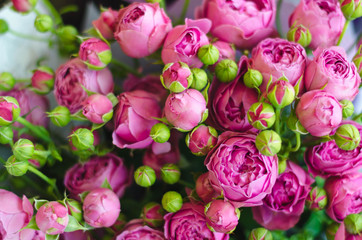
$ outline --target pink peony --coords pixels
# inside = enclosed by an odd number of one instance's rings
[[[126,225],[122,231],[116,238],[116,240],[131,240],[135,239],[150,240],[165,240],[163,232],[156,230],[144,225],[143,220],[141,219],[134,219],[129,222]]]

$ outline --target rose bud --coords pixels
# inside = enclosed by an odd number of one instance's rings
[[[298,43],[304,47],[306,47],[311,43],[312,37],[311,33],[310,33],[309,29],[302,25],[297,25],[291,27],[287,34],[287,39],[290,41]]]
[[[356,96],[358,92],[358,89],[361,83],[361,79],[358,74],[356,66],[348,61],[346,53],[344,49],[340,47],[332,47],[324,49],[319,49],[313,52],[315,56],[311,62],[308,65],[305,72],[305,86],[308,91],[312,90],[321,89],[333,95],[338,100],[346,99],[352,101]]]
[[[86,99],[83,104],[83,114],[87,119],[93,123],[100,124],[108,122],[112,118],[113,114],[113,107],[112,103],[106,96],[99,94],[93,94]]]
[[[255,142],[255,144],[260,153],[266,156],[273,156],[279,152],[280,151],[282,142],[280,137],[275,131],[271,130],[264,130],[257,135]]]
[[[50,92],[53,88],[54,86],[54,71],[50,68],[46,66],[42,66],[33,71],[33,75],[31,79],[31,83],[34,91],[38,94],[46,94]]]
[[[111,50],[109,45],[103,41],[99,39],[95,38],[91,38],[86,40],[80,45],[78,56],[79,54],[79,57],[88,67],[89,68],[93,70],[99,70],[104,68],[111,62],[112,56]]]
[[[156,178],[156,174],[154,170],[151,167],[147,166],[142,166],[138,168],[137,169],[134,173],[134,178],[136,183],[140,186],[144,187],[148,187],[152,186],[155,182]]]
[[[360,234],[362,231],[362,217],[361,213],[357,214],[351,214],[347,216],[344,220],[345,229],[346,229],[348,233],[353,234]]]
[[[9,96],[0,96],[0,126],[6,126],[12,124],[12,122],[16,120],[20,114],[20,109],[18,101],[14,98]]]
[[[200,61],[205,65],[212,65],[218,62],[219,56],[220,54],[218,48],[211,44],[210,44],[200,47],[197,54]]]
[[[69,219],[68,210],[65,206],[55,201],[51,201],[51,202],[46,203],[39,208],[35,218],[37,226],[38,226],[41,231],[49,235],[55,235],[60,234],[64,232],[68,224]]]
[[[285,107],[289,105],[294,101],[295,97],[295,91],[293,86],[288,82],[284,80],[280,80],[273,82],[268,88],[267,93],[267,97],[270,102],[275,108],[279,108],[280,109]]]
[[[341,5],[341,9],[343,13],[343,14],[347,20],[351,21],[360,17],[362,17],[362,1],[360,0],[344,0],[340,1]]]
[[[78,222],[82,221],[83,217],[82,208],[82,204],[79,202],[73,199],[67,199],[66,202],[67,207],[69,211],[69,215],[73,216]]]
[[[0,143],[3,144],[8,144],[13,142],[13,135],[14,135],[13,131],[11,127],[3,126],[5,127],[0,127]]]
[[[356,54],[353,58],[352,60],[356,67],[357,67],[357,71],[362,79],[362,45],[361,45],[358,52]]]
[[[37,0],[12,0],[13,6],[15,10],[19,12],[26,13],[30,11],[34,8],[37,3]]]
[[[108,227],[112,226],[116,221],[120,213],[120,202],[117,195],[111,190],[104,188],[99,188],[91,191],[85,198],[83,204],[84,219],[86,223],[95,228]]]
[[[56,34],[58,38],[59,42],[59,48],[62,54],[74,54],[78,51],[79,47],[78,38],[78,33],[79,35],[77,28],[71,25],[64,25],[66,26],[61,26],[56,29]]]
[[[238,208],[236,208],[229,202],[221,199],[217,199],[209,203],[205,206],[205,214],[208,227],[214,232],[229,233],[233,232],[237,225],[238,225],[238,221],[240,216],[240,212]]]
[[[165,210],[169,212],[176,212],[181,209],[181,208],[183,204],[182,196],[177,192],[173,191],[169,191],[164,194],[162,198],[162,205]]]
[[[122,231],[115,239],[116,240],[125,240],[136,239],[155,240],[165,240],[163,232],[154,229],[144,225],[144,221],[141,219],[133,219],[126,224]]]
[[[203,64],[199,59],[197,55],[198,49],[204,45],[210,44],[206,34],[208,33],[211,27],[211,21],[208,19],[204,19],[194,20],[186,18],[185,21],[185,25],[179,25],[174,28],[168,33],[163,46],[161,54],[162,60],[165,64],[174,62],[181,61],[185,63],[191,68],[200,68]]]
[[[245,74],[243,78],[243,81],[246,87],[251,88],[257,88],[261,85],[263,81],[263,77],[261,73],[257,70],[249,68]]]
[[[347,118],[353,115],[354,111],[354,106],[352,102],[348,100],[343,100],[339,102],[342,106],[342,112],[343,118]]]
[[[21,176],[25,174],[28,170],[29,164],[28,160],[22,160],[18,159],[13,155],[9,157],[4,165],[9,174],[13,176]]]
[[[341,33],[345,22],[345,19],[341,11],[339,2],[334,0],[326,2],[319,0],[302,0],[299,4],[294,10],[292,14],[289,18],[289,26],[295,26],[302,25],[307,28],[310,32],[312,36],[311,44],[309,46],[310,48],[315,49],[319,47],[322,49],[336,44]],[[325,8],[323,4],[327,4],[329,6]],[[332,22],[335,24],[330,24]]]
[[[63,106],[57,106],[57,107],[53,109],[49,114],[48,112],[48,117],[49,117],[53,124],[59,127],[63,127],[67,125],[70,122],[71,118],[70,120],[71,115],[69,110],[67,107]]]
[[[302,125],[312,136],[321,137],[330,134],[332,130],[340,124],[342,120],[342,108],[340,104],[336,98],[332,95],[324,91],[318,90],[313,90],[303,94],[296,108],[296,114],[299,120]]]
[[[273,106],[267,103],[261,102],[257,102],[252,105],[249,109],[247,113],[248,120],[251,125],[255,128],[260,130],[264,130],[273,126],[276,118],[275,113]]]
[[[53,27],[53,22],[52,18],[48,15],[44,14],[40,14],[35,18],[34,27],[35,27],[37,31],[42,32],[42,33],[50,31]]]
[[[236,77],[238,73],[238,67],[236,63],[232,60],[228,59],[224,59],[217,64],[215,68],[215,74],[218,80],[224,83],[227,83],[233,81]]]
[[[216,145],[217,141],[218,134],[216,130],[212,127],[201,124],[188,133],[185,139],[186,143],[187,146],[194,155],[198,156],[202,156],[207,155],[208,152]]]
[[[294,132],[299,133],[304,135],[309,133],[305,130],[305,129],[301,124],[299,120],[295,114],[296,113],[291,113],[287,120],[287,124],[288,128]]]
[[[205,70],[198,68],[192,68],[191,71],[193,75],[193,80],[191,86],[191,88],[195,89],[199,91],[202,91],[206,86],[208,82],[208,78],[206,73]]]
[[[145,223],[149,226],[155,228],[163,226],[163,222],[164,222],[163,216],[164,212],[161,205],[155,202],[150,202],[145,205],[142,210],[141,216]]]
[[[166,65],[165,66],[163,70],[162,74],[160,77],[162,85],[167,89],[173,92],[177,93],[182,92],[191,86],[191,85],[193,81],[193,75],[188,65],[182,62],[178,62],[174,63],[170,63]]]
[[[219,51],[219,57],[218,62],[225,59],[235,60],[236,51],[234,46],[235,45],[228,42],[217,40],[217,41],[212,43]]]
[[[306,201],[306,205],[309,209],[318,211],[324,209],[328,202],[327,195],[326,191],[322,188],[320,188],[316,186],[316,187],[313,188],[308,195]]]
[[[94,135],[91,130],[84,128],[80,128],[75,131],[69,136],[74,147],[78,150],[82,150],[93,149],[94,147]]]
[[[163,181],[168,184],[174,184],[178,182],[180,178],[181,174],[180,169],[174,164],[165,164],[161,169],[161,176]]]
[[[114,35],[121,48],[125,53],[127,55],[133,58],[142,58],[150,55],[160,48],[167,34],[172,28],[171,19],[167,16],[162,8],[157,3],[153,4],[147,3],[134,3],[121,9],[118,14],[118,21]]]
[[[343,150],[349,151],[353,150],[359,146],[361,139],[360,133],[359,131],[354,125],[350,124],[344,124],[339,127],[338,128],[336,132],[333,136],[333,138],[338,147]]]
[[[109,39],[109,40],[114,38],[114,34],[116,23],[117,23],[118,11],[113,10],[110,8],[105,11],[104,11],[100,14],[99,18],[93,21],[92,22],[93,27],[99,31],[105,39]]]
[[[264,228],[256,228],[252,230],[249,236],[248,240],[273,240],[273,238],[271,232]]]
[[[164,109],[165,116],[169,122],[177,129],[181,131],[189,131],[191,130],[206,119],[208,114],[206,106],[206,101],[202,94],[198,91],[194,89],[188,89],[181,93],[174,93],[170,94],[166,101]]]
[[[8,72],[2,72],[0,75],[0,90],[3,91],[8,91],[12,90],[15,84],[15,80],[12,74]]]
[[[16,158],[20,160],[24,160],[24,161],[29,159],[33,156],[34,152],[34,145],[30,140],[21,138],[14,144],[13,149],[13,153]]]
[[[219,196],[219,195],[213,188],[210,182],[209,177],[209,172],[205,172],[207,173],[204,173],[197,178],[196,185],[195,189],[198,196],[206,203],[213,201],[211,200],[213,199]]]
[[[0,19],[0,35],[7,33],[9,31],[9,27],[7,23],[4,19]]]
[[[152,129],[151,127],[150,135],[153,140],[158,143],[164,143],[168,141],[170,137],[171,134],[170,129],[168,126],[162,123],[158,123],[154,125],[153,125]]]

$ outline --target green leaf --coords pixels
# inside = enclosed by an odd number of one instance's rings
[[[85,198],[89,193],[89,191],[86,191],[80,194],[78,194],[82,202],[83,202]]]
[[[92,126],[91,132],[92,130],[92,132],[103,127],[107,122],[99,124],[94,123]]]
[[[295,96],[298,97],[300,88],[300,84],[304,76],[303,74],[298,80],[296,85],[294,87],[295,92]]]
[[[113,107],[117,105],[119,101],[118,100],[116,96],[112,93],[110,93],[106,95],[108,99],[112,102]]]
[[[52,235],[46,234],[45,237],[46,240],[58,240],[59,238],[59,234],[57,235]]]
[[[34,204],[36,210],[38,210],[40,207],[49,202],[48,200],[42,199],[34,199],[35,203]]]
[[[23,227],[20,231],[25,230],[23,229],[28,229],[39,230],[39,229],[36,223],[35,216],[33,216],[27,226]]]
[[[67,226],[65,230],[65,232],[71,232],[79,230],[90,230],[86,228],[79,223],[73,216],[69,215],[69,221]]]
[[[113,191],[112,187],[111,187],[110,183],[109,183],[107,178],[106,177],[103,183],[102,182],[101,188],[105,188],[109,189]]]
[[[83,115],[82,110],[79,110],[79,111],[71,115],[71,119],[81,121],[88,121],[88,119]]]

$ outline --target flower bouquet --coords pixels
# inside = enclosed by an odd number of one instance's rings
[[[362,171],[361,114],[354,111],[353,101],[358,94],[362,73],[362,44],[356,40],[348,51],[340,45],[349,23],[362,16],[361,0],[301,0],[291,12],[288,33],[282,31],[281,0],[203,0],[193,10],[189,0],[185,0],[181,11],[171,14],[168,4],[163,0],[130,3],[116,9],[102,8],[99,17],[93,20],[91,29],[80,34],[75,26],[64,24],[61,13],[77,10],[73,5],[58,11],[49,0],[12,0],[12,10],[22,14],[35,13],[34,28],[45,35],[39,38],[14,31],[5,19],[0,19],[0,36],[9,35],[33,41],[47,41],[49,49],[55,49],[66,58],[61,65],[49,67],[49,59],[31,59],[38,64],[30,78],[18,79],[9,71],[0,72],[0,141],[1,145],[0,239],[12,240],[51,239],[165,239],[169,240],[204,239],[218,240],[235,239],[264,240],[277,239],[362,239]],[[44,13],[38,10],[39,3],[46,7]]]

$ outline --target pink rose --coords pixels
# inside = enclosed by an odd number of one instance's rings
[[[360,213],[362,210],[361,200],[362,194],[362,173],[357,173],[355,174],[351,174],[340,177],[336,177],[328,178],[326,182],[324,187],[327,193],[328,197],[328,204],[326,210],[326,214],[334,220],[338,222],[342,222],[345,217],[351,214]]]
[[[60,203],[55,201],[51,201],[51,202],[46,203],[39,208],[37,213],[36,216],[36,223],[40,230],[45,233],[51,235],[55,235],[63,233],[68,224],[69,219],[68,210],[65,206]]]
[[[113,114],[113,105],[111,101],[105,96],[100,94],[93,94],[86,99],[83,104],[83,114],[87,119],[93,123],[100,124],[108,121],[112,118]]]
[[[234,61],[235,61],[235,57],[236,53],[235,47],[231,44],[227,42],[219,40],[213,43],[212,43],[219,51],[219,57],[218,62],[225,59],[230,59]]]
[[[209,31],[211,27],[211,21],[207,19],[201,19],[197,20],[185,19],[185,25],[179,25],[172,29],[168,34],[165,40],[162,50],[162,59],[164,64],[181,61],[185,63],[191,67],[201,67],[203,64],[198,58],[197,54],[198,50],[201,46],[209,44],[209,41],[206,35]]]
[[[237,207],[247,207],[261,205],[264,197],[271,192],[278,174],[278,160],[276,156],[267,156],[260,154],[255,145],[256,134],[252,132],[241,133],[229,132],[224,132],[219,137],[217,145],[210,151],[205,160],[205,164],[209,172],[209,177],[212,187],[219,193],[223,193],[225,199],[228,200]]]
[[[309,29],[312,36],[311,42],[309,46],[310,48],[315,49],[318,47],[324,48],[325,47],[329,47],[335,45],[342,31],[345,21],[345,19],[341,10],[339,2],[336,0],[301,0],[299,4],[295,9],[289,19],[289,26],[296,25],[302,25]]]
[[[9,239],[19,239],[19,230],[26,226],[30,221],[32,217],[33,213],[33,208],[30,202],[25,196],[21,199],[13,193],[0,188],[0,238],[5,240]]]
[[[110,71],[106,68],[99,71],[89,70],[85,64],[80,59],[76,58],[69,61],[62,65],[57,69],[54,87],[54,94],[58,104],[69,108],[70,112],[74,113],[81,109],[83,101],[88,97],[87,92],[83,88],[83,87],[87,89],[92,92],[96,92],[105,95],[113,91],[113,77]]]
[[[90,69],[98,70],[101,69],[105,68],[107,64],[111,62],[112,56],[111,50],[109,45],[105,42],[99,39],[95,38],[90,38],[81,43],[78,55],[80,59],[84,61]]]
[[[113,37],[117,21],[118,13],[118,11],[112,10],[110,7],[109,9],[101,13],[101,14],[98,19],[97,19],[93,21],[92,22],[93,27],[99,30],[103,37],[107,39],[113,39]]]
[[[207,226],[205,217],[204,213],[204,209],[203,205],[199,204],[188,203],[184,203],[182,207],[178,212],[165,214],[164,220],[165,218],[164,230],[165,238],[169,240],[190,239],[197,239],[220,240],[228,240],[230,235],[222,233],[211,232]]]
[[[258,102],[258,95],[256,91],[245,86],[243,82],[243,76],[248,68],[248,62],[247,57],[243,56],[240,60],[239,65],[239,73],[236,79],[229,83],[222,83],[216,80],[212,81],[211,88],[209,92],[209,116],[210,125],[219,130],[242,131],[250,130],[252,127],[248,121],[247,116],[247,112],[253,103]]]
[[[20,232],[19,239],[22,240],[47,240],[45,239],[45,235],[42,231],[30,229],[25,229],[21,231]]]
[[[134,219],[129,222],[126,225],[122,231],[116,238],[116,240],[131,240],[135,239],[150,240],[165,240],[163,232],[156,230],[144,225],[143,220],[141,219]]]
[[[295,226],[304,210],[305,201],[311,189],[311,184],[315,181],[308,174],[308,173],[295,163],[288,161],[286,169],[283,173],[279,175],[273,188],[271,193],[264,198],[263,205],[252,208],[254,219],[264,227],[271,230],[277,229],[282,230],[286,230]]]
[[[213,201],[212,200],[220,195],[215,191],[210,182],[209,176],[209,172],[206,172],[199,176],[196,182],[196,186],[195,188],[196,192],[201,199],[203,201],[206,203]]]
[[[150,135],[151,127],[158,122],[155,118],[161,118],[161,111],[158,100],[156,96],[147,92],[140,90],[130,92],[124,92],[118,96],[119,103],[116,107],[114,118],[114,123],[115,129],[112,134],[113,144],[120,148],[144,148],[150,145],[153,141]]]
[[[276,12],[275,0],[268,0],[264,1],[258,0],[249,1],[209,0],[204,0],[203,5],[196,9],[196,18],[209,18],[212,22],[211,34],[216,37],[224,41],[235,44],[239,48],[251,48],[259,42],[272,34],[275,28],[273,28]]]
[[[172,28],[171,20],[160,7],[158,3],[135,3],[120,9],[118,17],[118,23],[114,35],[122,50],[129,56],[135,58],[140,58],[148,56],[153,53],[159,48],[160,48],[167,34]]]
[[[70,169],[66,173],[64,179],[64,184],[68,191],[72,194],[77,195],[86,191],[90,191],[95,189],[101,187],[106,179],[114,191],[119,197],[123,196],[125,189],[131,182],[130,173],[124,164],[122,159],[113,154],[110,153],[104,156],[95,156],[93,157],[83,165],[79,163],[75,165]]]
[[[340,47],[332,47],[323,50],[319,48],[313,53],[315,57],[307,66],[305,74],[305,86],[308,91],[317,89],[321,89],[335,96],[337,100],[348,100],[353,101],[357,94],[361,83],[361,79],[354,64],[348,61],[346,53],[344,49]]]
[[[235,229],[238,224],[238,222],[240,215],[239,209],[235,208],[231,203],[222,199],[216,199],[211,202],[205,206],[205,213],[206,219],[208,226],[215,230],[217,232],[227,233],[231,232]]]
[[[292,85],[295,86],[300,78],[303,76],[305,70],[307,59],[306,53],[304,48],[300,44],[292,42],[278,38],[273,39],[266,39],[260,42],[253,50],[250,64],[252,69],[255,69],[261,72],[263,76],[263,82],[260,88],[264,91],[271,77],[273,82],[284,76],[285,76]],[[301,82],[300,89],[304,88],[303,87],[303,82]]]
[[[296,114],[299,120],[302,125],[311,135],[319,137],[325,136],[331,133],[331,131],[341,123],[342,119],[342,108],[340,104],[336,98],[332,95],[324,91],[318,90],[313,90],[303,94],[296,108]]]

